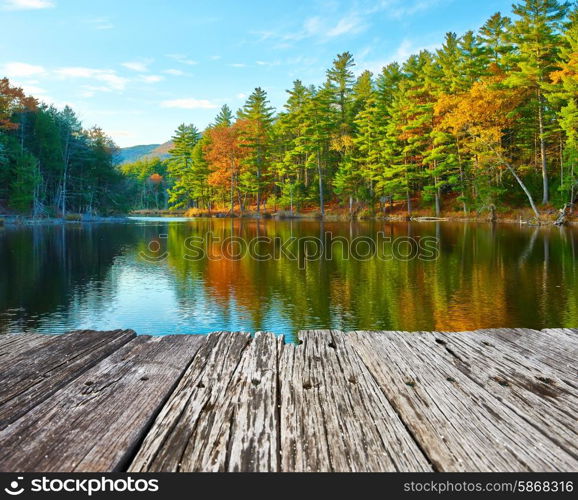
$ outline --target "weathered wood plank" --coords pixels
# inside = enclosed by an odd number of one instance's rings
[[[492,338],[491,342],[504,351],[514,351],[531,360],[547,365],[570,383],[574,384],[578,374],[576,364],[578,357],[578,344],[569,334],[561,334],[556,330],[550,330],[542,331],[517,328],[519,329],[500,329],[482,330],[462,333],[474,336],[488,336]]]
[[[270,333],[257,332],[249,347],[244,353],[235,375],[236,379],[230,395],[221,407],[216,407],[214,411],[227,413],[231,412],[232,429],[224,433],[222,431],[214,436],[218,440],[228,438],[228,465],[226,470],[234,472],[275,472],[279,470],[279,445],[278,370],[278,361],[283,345],[283,338]]]
[[[0,471],[43,472],[100,472],[121,470],[132,455],[164,402],[204,341],[203,336],[186,336],[146,337],[138,337],[122,347],[0,432]]]
[[[319,331],[309,331],[298,334],[304,343],[300,346],[284,346],[280,364],[281,420],[281,467],[283,471],[326,471],[339,472],[362,471],[432,471],[431,466],[373,378],[354,351],[344,341],[344,335],[339,332]]]
[[[450,355],[450,360],[460,371],[483,387],[527,422],[528,426],[534,427],[548,437],[574,457],[578,459],[578,424],[576,418],[578,414],[578,398],[575,389],[559,377],[557,372],[549,366],[521,355],[514,349],[501,349],[494,344],[492,335],[474,332],[473,334],[463,333],[423,333],[422,337],[428,348],[435,348],[435,342]],[[542,349],[548,348],[546,339]]]
[[[0,429],[4,428],[53,394],[59,389],[135,337],[135,333],[129,330],[119,331],[106,332],[82,331],[65,334],[34,349],[29,350],[22,355],[15,358],[0,374]]]
[[[549,438],[545,436],[459,369],[455,365],[451,354],[434,341],[432,346],[422,334],[402,332],[351,332],[346,340],[359,354],[399,414],[437,470],[444,471],[573,471],[578,467],[578,461]]]
[[[172,471],[272,471],[277,469],[277,449],[276,388],[277,358],[281,340],[270,334],[259,334],[252,340],[249,334],[218,332],[209,335],[206,344],[200,351],[170,399],[159,415],[129,469],[133,472]]]
[[[559,336],[564,343],[568,343],[572,344],[574,348],[578,347],[578,329],[561,328],[559,329],[545,329],[541,332],[549,336]]]
[[[4,370],[12,361],[14,358],[19,356],[30,350],[38,347],[54,339],[56,337],[54,336],[30,333],[18,334],[0,335],[0,372]]]

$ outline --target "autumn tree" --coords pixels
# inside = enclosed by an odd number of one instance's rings
[[[208,163],[210,172],[208,179],[209,184],[217,189],[222,193],[229,192],[230,214],[234,214],[235,198],[235,192],[239,195],[239,203],[242,209],[243,204],[240,198],[238,191],[238,183],[241,170],[241,165],[248,151],[240,145],[240,132],[243,122],[238,122],[229,126],[224,123],[218,126],[210,128],[206,131],[206,142],[203,148],[204,157]]]

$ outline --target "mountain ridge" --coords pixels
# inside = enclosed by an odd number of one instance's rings
[[[161,144],[138,145],[122,148],[120,150],[117,161],[120,164],[131,163],[146,158],[155,158],[166,159],[169,155],[169,151],[173,146],[173,141],[168,141]]]

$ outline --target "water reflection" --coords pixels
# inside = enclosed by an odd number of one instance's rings
[[[578,327],[578,279],[576,273],[576,229],[541,228],[501,225],[437,223],[342,223],[299,221],[198,219],[193,221],[136,221],[128,224],[72,225],[57,227],[7,228],[0,231],[0,333],[30,331],[57,333],[80,328],[110,329],[131,328],[142,334],[205,333],[216,330],[267,330],[289,334],[312,328],[414,330],[465,330],[490,327]],[[327,233],[350,242],[359,236],[377,242],[379,233],[388,237],[439,238],[440,257],[435,261],[419,260],[350,259],[340,245],[333,247],[332,257],[304,262],[281,257],[262,262],[246,256],[237,260],[223,258],[222,240],[233,235],[247,241],[259,236],[282,241],[307,236],[323,239]],[[204,259],[190,259],[190,237],[205,239],[209,233],[213,236]],[[160,255],[161,259],[142,258]]]

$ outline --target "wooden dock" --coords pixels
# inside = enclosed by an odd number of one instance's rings
[[[504,330],[441,333],[301,331],[301,345],[285,344],[282,337],[267,333],[216,332],[207,336],[137,336],[131,331],[96,332],[84,330],[54,337],[30,334],[0,336],[0,472],[199,471],[578,471],[578,383],[577,378],[578,330]]]

